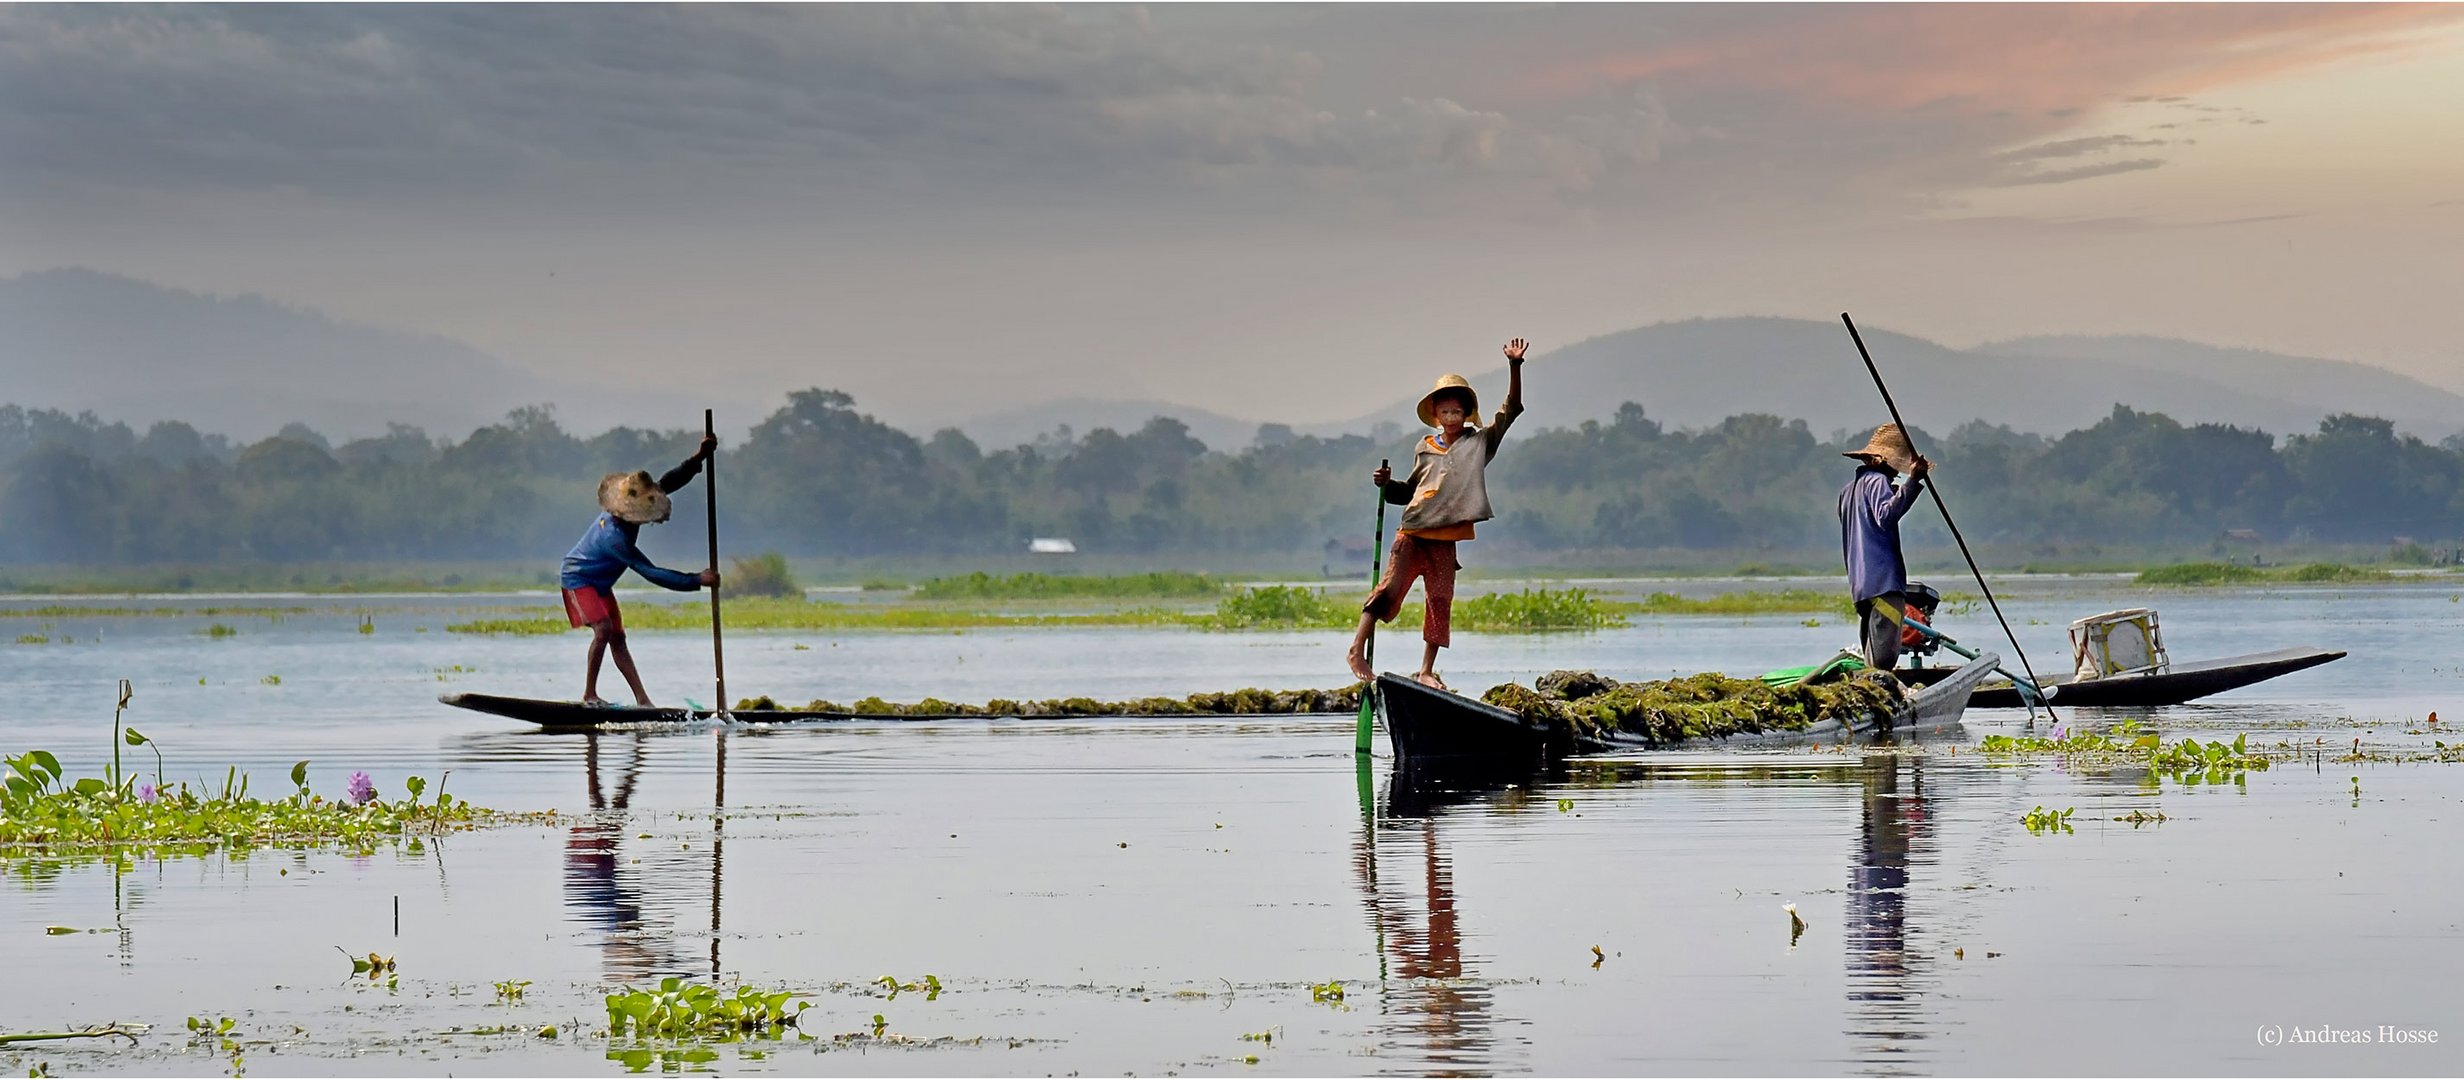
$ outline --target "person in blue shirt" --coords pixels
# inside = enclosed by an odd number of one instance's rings
[[[612,650],[616,666],[626,680],[639,706],[652,706],[628,649],[613,586],[628,568],[660,587],[683,592],[720,586],[720,576],[715,569],[704,569],[697,574],[657,567],[640,551],[636,542],[641,525],[667,522],[672,510],[669,494],[691,482],[715,448],[715,439],[706,435],[693,455],[655,481],[647,471],[608,474],[599,484],[598,499],[603,511],[564,558],[561,567],[562,594],[571,625],[591,628],[583,702],[590,705],[608,705],[596,689],[603,656]]]
[[[1915,504],[1932,463],[1915,453],[1912,443],[1897,424],[1880,425],[1864,448],[1844,454],[1862,463],[1839,496],[1838,511],[1841,522],[1844,558],[1857,614],[1864,657],[1869,666],[1886,671],[1898,664],[1908,584],[1898,523]],[[1904,483],[1894,483],[1903,472],[1908,477]]]

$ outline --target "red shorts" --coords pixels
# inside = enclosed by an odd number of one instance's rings
[[[609,632],[622,632],[621,611],[612,591],[595,587],[585,587],[580,589],[567,588],[562,590],[564,604],[572,626],[578,628],[605,622]]]
[[[1422,580],[1425,597],[1423,628],[1423,642],[1443,647],[1450,644],[1450,613],[1459,566],[1455,541],[1434,541],[1396,532],[1381,579],[1361,608],[1382,622],[1395,618],[1415,578]]]

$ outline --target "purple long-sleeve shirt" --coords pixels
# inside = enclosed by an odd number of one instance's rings
[[[1898,523],[1916,503],[1920,480],[1913,479],[1895,488],[1889,471],[1877,466],[1863,465],[1841,492],[1838,509],[1841,522],[1844,559],[1854,601],[1862,601],[1906,588],[1906,572],[1900,542]]]

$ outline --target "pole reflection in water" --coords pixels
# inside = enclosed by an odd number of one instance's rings
[[[1871,1073],[1918,1072],[1928,1027],[1922,995],[1929,965],[1925,957],[1910,953],[1908,907],[1911,867],[1932,867],[1936,861],[1932,817],[1925,796],[1922,758],[1882,754],[1865,757],[1858,770],[1862,798],[1859,844],[1850,871],[1845,940],[1845,980],[1848,1004],[1847,1029],[1855,1056]]]
[[[1383,813],[1365,813],[1353,859],[1379,945],[1382,986],[1378,1001],[1385,1045],[1399,1044],[1407,1064],[1399,1071],[1432,1076],[1486,1075],[1499,1071],[1492,994],[1465,956],[1449,855],[1441,839],[1441,812],[1446,806],[1483,799],[1483,791],[1436,790],[1396,777],[1391,782]],[[1386,877],[1380,877],[1380,855],[1384,855]]]
[[[723,726],[716,732],[715,759],[714,806],[712,822],[711,915],[710,972],[714,980],[720,975],[721,897],[725,807],[725,777],[728,732]]]
[[[584,733],[588,797],[591,811],[583,823],[570,829],[566,845],[564,876],[567,908],[577,920],[596,931],[609,978],[634,981],[677,971],[681,963],[664,949],[665,937],[645,929],[637,874],[623,868],[621,840],[630,801],[643,768],[646,736],[638,732],[629,737],[627,759],[611,797],[601,788],[599,733]]]

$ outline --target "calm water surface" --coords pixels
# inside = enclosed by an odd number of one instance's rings
[[[1983,734],[2021,730],[2024,712],[1976,712],[1953,738],[1914,745],[1658,755],[1580,763],[1523,788],[1397,791],[1384,757],[1358,772],[1347,718],[1061,723],[1006,721],[548,735],[435,704],[440,691],[574,696],[581,638],[471,638],[442,630],[490,598],[147,600],[138,606],[299,606],[308,614],[5,617],[0,630],[54,641],[0,648],[0,743],[47,747],[89,773],[107,751],[113,681],[137,683],[129,721],[160,742],[175,780],[241,767],[272,786],[302,757],[321,791],[364,769],[390,794],[415,773],[489,807],[561,811],[559,823],[456,835],[416,852],[164,860],[131,867],[11,865],[0,881],[0,1030],[52,1029],[114,1019],[156,1024],[141,1047],[54,1043],[0,1056],[6,1069],[220,1074],[229,1061],[185,1040],[185,1016],[232,1016],[250,1074],[610,1074],[645,1069],[861,1073],[2403,1073],[2464,1072],[2464,935],[2454,843],[2464,766],[2334,762],[2353,746],[2417,750],[2448,736],[2419,722],[2432,709],[2464,726],[2464,581],[2346,589],[2145,594],[2106,579],[2016,581],[2007,606],[2040,670],[2063,665],[2071,617],[2153,602],[2177,661],[2309,643],[2351,649],[2351,659],[2184,708],[2062,717],[2092,727],[2131,717],[2174,736],[2302,741],[2321,754],[2216,788],[1973,754]],[[731,690],[795,699],[1112,696],[1341,683],[1341,635],[1048,630],[951,634],[744,634],[728,639]],[[1846,626],[1778,617],[1663,619],[1586,637],[1460,637],[1445,671],[1466,690],[1569,666],[1632,677],[1811,663],[1846,641]],[[726,1045],[704,1061],[605,1038],[601,997],[615,985],[710,975],[808,992],[811,1040]],[[709,701],[706,636],[636,634],[654,696]],[[2381,1027],[2439,1032],[2435,1044],[2264,1045],[2261,1033]],[[394,989],[352,980],[338,948],[399,958]],[[2030,836],[2018,818],[2034,806],[2077,807],[2073,835]],[[945,986],[938,998],[878,986],[931,973]],[[1950,625],[1974,645],[1993,639],[1981,610]],[[493,982],[531,980],[521,1004],[496,1005]],[[2139,828],[2112,819],[2137,809],[2168,818]],[[1384,636],[1391,658],[1417,645],[1408,631]],[[1809,924],[1792,941],[1786,903]]]

